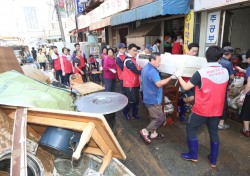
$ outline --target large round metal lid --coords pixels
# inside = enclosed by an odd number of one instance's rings
[[[75,105],[77,106],[77,110],[81,112],[95,113],[99,113],[104,115],[116,112],[122,109],[127,105],[128,101],[127,97],[122,94],[114,92],[97,92],[99,93],[95,93],[85,96],[81,97],[80,99],[76,101]]]

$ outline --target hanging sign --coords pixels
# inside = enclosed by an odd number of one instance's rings
[[[207,30],[206,39],[206,43],[212,44],[216,44],[218,41],[219,28],[220,22],[220,11],[216,12],[208,13],[208,21]]]
[[[195,11],[191,10],[190,11],[186,16],[185,14],[184,33],[184,53],[187,53],[188,49],[188,45],[193,42],[193,37],[194,21],[194,12]]]

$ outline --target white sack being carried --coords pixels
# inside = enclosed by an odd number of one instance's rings
[[[192,77],[195,72],[207,64],[207,62],[206,58],[202,57],[191,56],[187,55],[172,55],[168,53],[164,54],[161,54],[161,66],[159,67],[159,71],[164,73],[173,74],[177,71],[179,70],[183,70],[181,76],[190,77]],[[138,64],[143,68],[148,62],[148,57],[142,54],[140,54],[137,58],[137,64]]]

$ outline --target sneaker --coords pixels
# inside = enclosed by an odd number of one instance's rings
[[[227,129],[231,127],[230,126],[226,124],[222,125],[218,125],[218,129],[221,130]]]

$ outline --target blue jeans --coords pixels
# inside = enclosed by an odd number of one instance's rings
[[[218,130],[218,126],[220,119],[220,117],[207,117],[198,115],[194,113],[191,113],[191,114],[188,121],[186,128],[187,136],[188,139],[197,139],[197,134],[196,136],[197,129],[201,126],[206,123],[210,137],[210,139],[211,141],[216,143],[219,142]]]
[[[104,80],[105,87],[105,91],[110,92],[115,92],[116,83],[116,79],[110,79],[104,78],[105,82]]]

